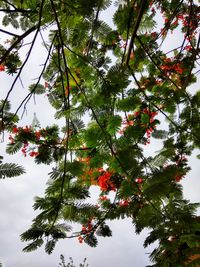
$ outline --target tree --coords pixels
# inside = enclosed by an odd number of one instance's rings
[[[144,247],[158,240],[159,246],[149,255],[154,266],[199,266],[200,262],[199,250],[200,242],[199,229],[200,221],[195,212],[200,205],[184,199],[180,182],[190,170],[188,158],[195,149],[199,148],[200,132],[199,114],[200,94],[196,89],[192,92],[188,88],[196,82],[200,38],[198,34],[199,24],[199,6],[192,0],[153,1],[137,0],[132,1],[86,0],[67,1],[55,0],[23,0],[1,0],[0,11],[4,13],[2,22],[4,26],[0,31],[8,36],[8,40],[0,45],[0,70],[14,77],[13,83],[1,105],[1,131],[10,133],[7,153],[12,154],[21,150],[24,155],[34,157],[36,164],[52,164],[52,168],[44,197],[36,197],[34,208],[40,211],[29,229],[21,235],[22,240],[30,242],[23,251],[31,251],[38,248],[45,242],[46,253],[51,253],[59,239],[75,237],[91,246],[97,246],[97,235],[108,237],[113,234],[106,221],[118,218],[131,218],[138,234],[145,228],[150,228],[151,232],[145,241]],[[42,36],[47,55],[37,82],[29,86],[27,95],[17,110],[10,112],[9,97],[21,75],[33,51],[38,37]],[[42,128],[36,118],[31,126],[21,126],[17,115],[20,109],[26,106],[30,98],[41,94],[47,94],[48,100],[55,112],[55,118],[63,120],[63,128],[55,124]],[[108,8],[115,1],[116,8],[113,18],[115,29],[100,18],[100,13]],[[145,155],[153,137],[163,146],[155,157]],[[99,202],[94,205],[87,203],[92,185],[100,188]],[[179,36],[181,43],[172,47],[167,52],[164,48],[170,33]],[[70,222],[75,222],[82,225],[79,232],[73,233]],[[83,120],[85,113],[90,117],[90,122],[86,127]],[[26,44],[28,51],[23,58],[20,53]],[[3,168],[1,176],[9,176]],[[43,37],[46,33],[49,38],[47,42]],[[166,119],[167,127],[161,122]],[[12,31],[5,28],[12,25]],[[15,175],[23,173],[15,171]],[[19,35],[15,29],[20,29]]]

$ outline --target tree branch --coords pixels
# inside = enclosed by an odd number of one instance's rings
[[[18,38],[7,50],[4,54],[0,59],[0,63],[1,65],[13,49],[15,49],[18,44],[26,37],[31,33],[40,27],[40,23],[39,25],[36,25],[30,28],[24,33],[20,36]]]
[[[141,0],[140,7],[137,18],[136,19],[136,20],[132,34],[128,50],[126,59],[125,64],[125,65],[129,65],[130,55],[131,55],[131,51],[133,48],[134,41],[136,36],[137,31],[140,25],[140,23],[144,14],[145,10],[145,9],[147,2],[146,0]]]

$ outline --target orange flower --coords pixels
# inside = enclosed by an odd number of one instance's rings
[[[107,171],[105,172],[100,176],[99,175],[98,181],[98,185],[99,185],[101,190],[104,191],[108,191],[112,190],[115,191],[116,189],[115,185],[111,182],[113,181],[110,181],[111,175],[112,177],[112,172]]]

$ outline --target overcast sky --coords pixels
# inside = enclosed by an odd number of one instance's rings
[[[44,253],[44,247],[32,253],[23,253],[22,248],[26,245],[20,241],[20,234],[25,230],[29,228],[32,219],[35,215],[32,208],[34,202],[33,198],[37,195],[42,196],[48,176],[52,166],[42,166],[33,164],[32,158],[24,158],[20,151],[17,155],[11,156],[5,155],[5,143],[0,143],[0,154],[5,156],[5,162],[16,162],[25,167],[27,173],[20,177],[13,179],[0,180],[0,259],[5,267],[57,267],[59,262],[59,255],[62,254],[66,257],[66,263],[69,257],[73,257],[74,261],[77,265],[86,257],[90,267],[143,267],[150,263],[148,259],[148,253],[152,251],[152,246],[144,250],[143,243],[145,237],[148,231],[143,233],[139,236],[135,235],[133,226],[129,220],[121,221],[116,221],[108,223],[113,231],[113,238],[99,238],[99,244],[97,248],[92,248],[85,244],[81,244],[75,239],[64,240],[59,242],[53,252],[50,256]],[[32,56],[30,62],[22,76],[25,89],[18,83],[13,92],[11,98],[14,103],[13,108],[17,107],[24,96],[26,92],[26,86],[30,83],[32,79],[37,77],[39,72],[38,65],[42,63],[43,52],[39,45],[37,49],[37,54]],[[42,95],[36,98],[36,106],[32,98],[27,107],[27,112],[23,118],[23,124],[29,124],[33,117],[35,111],[42,126],[54,123],[53,114],[53,110],[49,108],[46,97]],[[200,202],[199,191],[200,186],[199,173],[199,161],[194,156],[190,159],[192,170],[183,181],[185,197],[189,199],[193,202]],[[4,73],[0,73],[1,88],[0,89],[0,100],[4,97],[10,86],[11,81],[11,77],[8,78]],[[150,145],[148,153],[152,154],[154,146],[158,149],[156,140]],[[97,191],[94,187],[94,195]]]

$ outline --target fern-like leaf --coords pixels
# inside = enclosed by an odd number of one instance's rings
[[[46,244],[45,247],[45,251],[47,254],[51,254],[52,253],[54,249],[56,244],[56,240],[55,239],[51,239],[53,240],[49,240]]]
[[[13,143],[8,144],[6,149],[6,153],[10,154],[14,154],[22,148],[23,144],[21,141],[16,141]]]
[[[95,234],[91,233],[90,234],[85,236],[84,241],[85,243],[92,247],[96,247],[98,243],[97,238],[93,235]]]
[[[154,131],[152,133],[152,137],[154,137],[156,139],[166,139],[168,136],[168,132],[164,130],[160,130],[154,129]]]
[[[29,244],[24,248],[23,249],[24,252],[29,252],[33,251],[42,246],[43,242],[44,242],[43,239],[38,239]]]
[[[26,172],[25,171],[23,168],[23,167],[16,165],[18,164],[10,163],[3,163],[5,164],[0,164],[0,179],[8,177],[9,178],[21,175]]]

